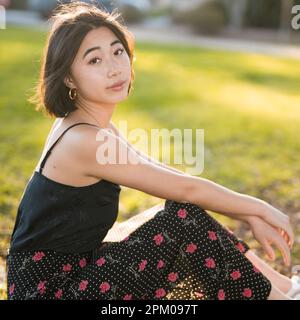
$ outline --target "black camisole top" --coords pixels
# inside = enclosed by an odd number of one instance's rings
[[[42,174],[42,170],[49,155],[56,144],[59,141],[66,131],[77,125],[85,124],[95,126],[88,123],[76,123],[66,129],[59,137],[47,152],[41,164],[39,171],[34,171],[23,193],[18,209],[14,228],[8,253],[29,251],[36,250],[53,250],[58,252],[71,253],[81,253],[95,250],[101,243],[116,220],[118,215],[120,186],[107,180],[103,179],[91,185],[77,187],[64,184],[55,181],[48,178]]]

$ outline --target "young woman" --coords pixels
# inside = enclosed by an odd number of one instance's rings
[[[286,265],[290,265],[290,252],[294,239],[288,216],[262,200],[232,191],[209,180],[188,175],[151,159],[134,148],[118,131],[110,120],[117,103],[127,98],[133,82],[134,41],[131,34],[117,19],[118,15],[110,14],[94,6],[80,2],[61,5],[55,14],[44,57],[38,94],[48,113],[57,118],[47,140],[40,160],[24,191],[18,210],[7,259],[8,273],[8,299],[234,299],[293,299],[300,290],[297,283],[275,271],[251,251],[245,242],[237,238],[208,214],[205,209],[217,212],[249,223],[255,237],[261,244],[270,257],[274,259],[273,243],[280,249]],[[117,218],[120,184],[166,200],[164,206],[120,241],[103,241]],[[130,157],[129,163],[98,163],[99,148],[105,144],[117,154],[117,159]]]

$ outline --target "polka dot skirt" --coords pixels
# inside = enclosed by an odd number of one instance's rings
[[[200,207],[194,204],[166,200],[165,206],[148,221],[144,223],[122,240],[117,242],[103,242],[102,246],[92,252],[67,254],[49,250],[10,253],[7,258],[7,268],[8,272],[7,281],[8,299],[30,299],[123,300],[140,300],[144,299],[157,300],[235,300],[247,299],[264,300],[268,298],[271,290],[271,282],[243,255],[249,248],[246,243],[238,239]]]

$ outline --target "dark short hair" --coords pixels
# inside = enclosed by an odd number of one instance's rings
[[[50,19],[51,24],[51,28],[47,38],[47,42],[43,56],[40,74],[40,78],[38,84],[34,90],[34,95],[28,100],[36,105],[36,110],[45,109],[48,114],[57,117],[64,117],[69,113],[77,109],[73,100],[69,99],[69,88],[65,85],[64,80],[69,73],[72,64],[84,38],[89,31],[102,26],[108,27],[116,36],[121,42],[130,59],[131,67],[131,79],[128,91],[129,95],[134,79],[133,61],[135,57],[134,52],[134,39],[133,35],[119,19],[122,15],[114,9],[111,13],[104,8],[100,8],[97,4],[78,1],[74,1],[67,4],[60,4],[55,10]]]

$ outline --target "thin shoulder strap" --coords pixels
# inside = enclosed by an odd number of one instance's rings
[[[62,133],[53,144],[49,149],[46,154],[40,166],[39,173],[42,173],[42,171],[47,160],[47,159],[51,153],[54,147],[65,133],[70,129],[73,127],[78,125],[85,124],[93,126],[100,128],[102,127],[100,127],[92,124],[86,123],[75,123],[63,131]]]

